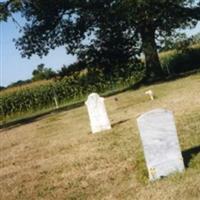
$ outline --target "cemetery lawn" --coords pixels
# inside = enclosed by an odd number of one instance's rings
[[[90,130],[87,111],[85,106],[71,110],[49,115],[28,124],[0,130],[0,199],[5,200],[100,200],[155,200],[200,200],[200,73],[177,80],[153,85],[135,90],[125,92],[105,99],[106,106],[112,126],[112,130],[93,135]],[[165,108],[173,111],[176,121],[178,135],[186,166],[186,171],[182,174],[173,174],[166,178],[153,182],[149,182],[145,165],[142,148],[136,122],[136,118],[141,114],[155,108]],[[150,88],[155,92],[156,98],[153,102],[143,93]]]

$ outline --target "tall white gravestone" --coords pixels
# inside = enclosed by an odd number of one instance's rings
[[[84,103],[86,104],[89,116],[92,133],[102,132],[101,131],[112,129],[111,128],[110,122],[109,120],[104,103],[104,98],[100,97],[99,95],[95,93],[91,93],[88,97],[87,101]]]
[[[180,148],[175,124],[172,112],[167,110],[161,109],[155,109],[140,116],[137,120],[139,130],[144,150],[144,154],[148,170],[150,181],[155,180],[168,175],[174,172],[180,172],[184,171],[184,165],[182,156]]]

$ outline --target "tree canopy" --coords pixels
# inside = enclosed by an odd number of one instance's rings
[[[16,41],[16,45],[23,55],[29,57],[35,54],[42,56],[47,54],[49,50],[64,45],[68,53],[77,54],[80,59],[84,59],[91,63],[102,64],[110,67],[116,63],[132,62],[136,57],[140,50],[144,53],[146,66],[146,77],[158,77],[164,75],[159,60],[157,49],[156,39],[166,35],[170,35],[176,28],[194,27],[200,18],[200,1],[194,0],[56,0],[8,0],[0,3],[0,20],[6,21],[9,16],[16,12],[20,12],[22,16],[26,19],[26,23],[22,29],[23,35]]]

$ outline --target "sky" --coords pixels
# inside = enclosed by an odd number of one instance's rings
[[[15,44],[12,39],[20,37],[19,28],[11,19],[6,23],[0,23],[0,74],[1,72],[0,81],[0,86],[6,86],[10,84],[19,80],[24,80],[32,78],[32,71],[37,68],[38,64],[44,63],[46,67],[50,67],[56,71],[60,69],[64,64],[68,65],[76,61],[76,57],[71,55],[67,55],[64,47],[60,47],[56,49],[51,51],[48,55],[42,58],[42,59],[36,55],[31,57],[30,59],[21,57],[20,52],[16,49]],[[24,23],[20,20],[16,20],[21,24]]]
[[[20,35],[18,25],[11,20],[5,23],[4,22],[0,23],[0,86],[6,86],[19,80],[24,80],[32,78],[32,71],[37,68],[38,65],[42,63],[47,67],[51,67],[55,71],[59,70],[64,64],[68,65],[76,61],[76,57],[71,55],[67,55],[64,47],[60,47],[56,49],[51,51],[48,55],[42,58],[42,59],[35,55],[30,58],[31,59],[26,58],[22,58],[19,51],[17,50],[13,41],[13,37],[17,39]],[[190,36],[200,32],[200,21],[197,26],[193,29],[184,31]],[[17,16],[15,18],[19,23],[19,24],[23,25],[22,19]]]

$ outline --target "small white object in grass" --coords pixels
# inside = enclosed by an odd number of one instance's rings
[[[149,90],[144,93],[148,95],[149,95],[151,100],[154,100],[154,94],[152,90]]]

